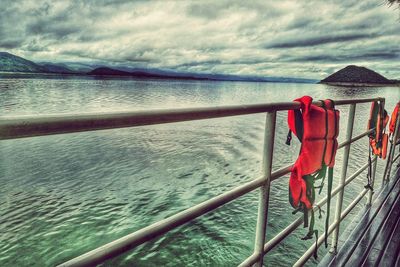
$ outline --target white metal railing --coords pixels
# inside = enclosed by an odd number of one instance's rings
[[[243,261],[240,266],[262,265],[264,256],[303,223],[303,216],[298,218],[269,241],[265,243],[270,188],[271,182],[289,173],[293,165],[290,165],[272,172],[272,165],[276,118],[276,111],[295,109],[299,109],[300,105],[297,101],[280,103],[203,108],[166,110],[155,110],[140,112],[135,112],[92,114],[4,117],[0,117],[0,140],[57,134],[158,124],[233,116],[260,113],[266,113],[262,176],[176,214],[102,246],[64,263],[59,266],[92,266],[117,256],[169,231],[213,210],[258,188],[260,191],[255,243],[253,254]],[[346,209],[342,211],[343,196],[344,188],[369,166],[368,162],[347,179],[347,168],[351,142],[352,143],[368,135],[372,130],[363,133],[355,137],[352,136],[356,104],[377,101],[385,101],[384,97],[364,99],[340,100],[335,101],[335,105],[350,105],[347,127],[346,141],[340,144],[338,148],[345,148],[342,166],[342,171],[339,186],[332,190],[332,197],[338,195],[334,222],[329,227],[328,234],[334,233],[332,245],[332,249],[336,251],[340,223],[343,219],[366,194],[370,191],[368,202],[371,202],[372,194],[370,190],[364,189]],[[302,266],[311,256],[315,246],[311,246],[295,264],[295,266]],[[315,205],[314,210],[327,203],[327,196]],[[377,157],[373,161],[373,180],[375,176]],[[317,242],[318,246],[323,242],[325,235],[321,235]],[[390,162],[394,162],[396,157],[390,153],[389,158]],[[319,106],[321,102],[313,102]],[[399,135],[396,130],[395,136]]]

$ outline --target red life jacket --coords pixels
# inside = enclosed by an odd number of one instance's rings
[[[391,115],[390,123],[389,126],[389,130],[391,134],[392,132],[392,135],[395,131],[395,125],[399,114],[400,108],[400,100],[396,105]]]
[[[378,156],[381,158],[385,159],[387,152],[388,136],[385,132],[386,128],[387,123],[388,125],[389,117],[386,110],[384,110],[382,102],[374,101],[371,105],[370,114],[370,118],[368,122],[368,130],[375,128],[373,132],[369,134],[369,140],[371,149],[373,154]]]
[[[389,134],[391,141],[392,145],[390,147],[389,153],[389,157],[386,163],[385,171],[384,175],[384,179],[388,179],[390,178],[386,176],[390,174],[391,173],[387,173],[388,170],[390,170],[391,163],[393,159],[394,158],[390,158],[393,156],[392,152],[395,147],[399,142],[400,144],[400,139],[399,137],[396,141],[395,139],[396,137],[394,136],[396,128],[396,123],[399,115],[400,109],[400,100],[396,105],[391,115],[389,126]],[[398,125],[396,129],[400,130],[400,125]]]
[[[312,98],[309,96],[304,96],[293,101],[301,102],[301,110],[288,110],[288,124],[290,130],[288,136],[287,144],[290,144],[291,132],[294,133],[302,144],[299,155],[292,169],[289,184],[289,200],[292,206],[296,209],[295,212],[300,211],[304,211],[304,226],[308,227],[308,210],[311,210],[311,221],[309,231],[307,235],[302,239],[310,239],[314,233],[318,237],[318,232],[313,230],[314,220],[313,206],[315,199],[315,187],[322,189],[327,170],[328,168],[328,189],[327,212],[325,227],[325,245],[327,248],[327,231],[329,227],[329,216],[331,195],[333,176],[333,167],[335,163],[335,156],[338,145],[337,138],[339,131],[339,111],[334,108],[334,102],[330,100],[321,101],[321,107],[312,104]],[[321,186],[314,186],[315,181],[321,180]],[[317,256],[315,251],[314,257]]]
[[[304,96],[294,100],[301,103],[301,114],[299,110],[289,110],[288,115],[288,124],[291,131],[298,137],[302,144],[299,156],[294,165],[291,171],[290,181],[289,186],[291,194],[291,203],[294,208],[298,208],[302,204],[308,209],[312,209],[313,200],[307,194],[307,190],[306,181],[302,178],[307,175],[311,175],[323,169],[324,165],[328,167],[333,167],[335,162],[335,156],[338,144],[336,139],[339,132],[339,111],[334,109],[333,101],[329,100],[322,101],[324,107],[320,107],[312,104],[312,98],[308,96]]]

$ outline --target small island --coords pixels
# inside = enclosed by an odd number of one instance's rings
[[[322,80],[319,83],[331,85],[346,86],[392,86],[398,84],[397,80],[392,80],[388,79],[376,72],[367,68],[353,65],[350,65],[336,72]]]

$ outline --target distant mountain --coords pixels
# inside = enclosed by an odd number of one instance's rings
[[[185,73],[170,71],[155,69],[143,69],[119,68],[99,67],[87,73],[88,75],[109,76],[121,76],[137,78],[144,78],[167,79],[176,79],[199,80],[228,81],[241,81],[264,82],[285,82],[308,83],[316,83],[318,80],[296,78],[278,77],[269,77],[247,76],[235,75],[213,74]]]
[[[0,52],[0,71],[9,72],[31,72],[35,73],[44,72],[47,70],[45,68],[33,62],[6,52]]]
[[[7,72],[17,72],[40,73],[54,73],[71,74],[76,73],[68,68],[68,67],[61,64],[49,63],[51,62],[36,63],[18,56],[16,56],[7,52],[0,52],[0,71]]]
[[[167,79],[199,79],[204,80],[208,78],[206,78],[189,76],[182,75],[178,75],[174,73],[170,73],[164,72],[164,74],[160,74],[153,72],[149,71],[137,70],[129,72],[116,69],[114,69],[106,67],[99,67],[87,73],[88,75],[109,76],[126,76],[136,78],[146,78]]]
[[[57,73],[62,73],[69,74],[78,73],[78,71],[74,71],[69,68],[64,64],[60,63],[61,64],[46,62],[42,62],[37,64],[44,68],[46,72]]]
[[[381,75],[376,72],[364,67],[361,67],[353,65],[349,65],[320,81],[320,83],[330,84],[345,85],[375,85],[379,84],[386,85],[395,84],[396,82],[388,79]]]
[[[87,73],[89,75],[106,75],[115,76],[113,75],[122,76],[132,76],[132,73],[125,71],[114,69],[106,67],[99,67]]]
[[[197,80],[230,81],[272,82],[305,83],[316,83],[317,80],[297,78],[279,77],[267,77],[243,75],[234,75],[201,73],[181,72],[171,70],[144,68],[133,68],[123,65],[112,65],[111,69],[109,63],[97,61],[95,62],[64,62],[60,63],[48,62],[42,62],[36,63],[6,52],[0,52],[0,72],[18,72],[41,73],[50,73],[82,75],[112,76],[116,76],[146,79],[174,79]]]
[[[62,64],[62,65],[74,72],[79,73],[85,74],[97,68],[106,65],[104,64],[100,64],[84,62],[63,62],[58,64],[58,65]]]

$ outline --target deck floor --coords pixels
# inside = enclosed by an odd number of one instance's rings
[[[339,240],[339,244],[338,253],[335,255],[328,253],[317,266],[400,266],[400,171],[398,168],[396,174],[388,184],[384,186],[381,191],[376,190],[377,196],[371,206],[366,206],[344,231]]]

